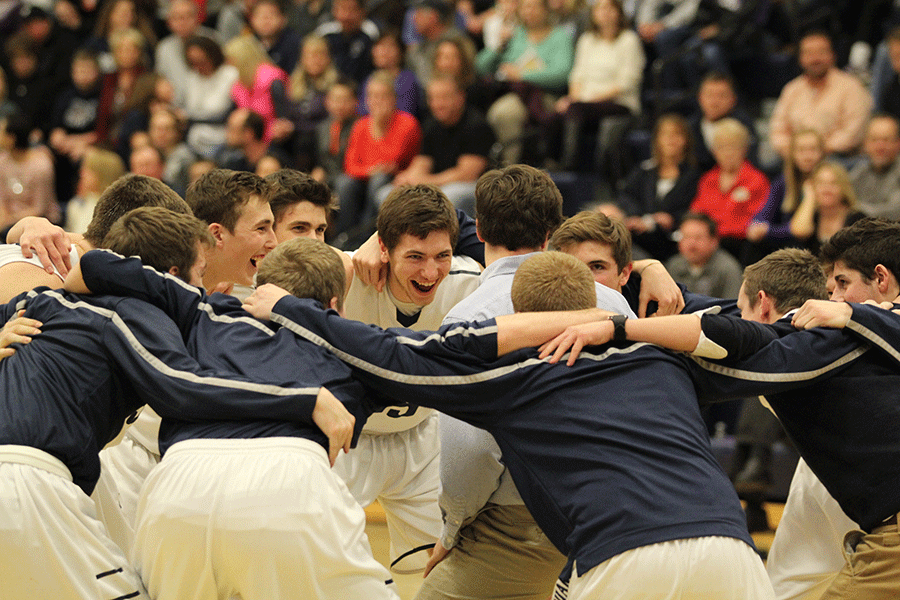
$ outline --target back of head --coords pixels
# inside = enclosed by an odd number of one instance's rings
[[[264,177],[271,188],[269,200],[276,224],[280,220],[287,208],[296,203],[306,201],[325,209],[327,215],[333,210],[333,200],[331,191],[327,184],[317,181],[308,174],[292,169],[281,169]]]
[[[167,272],[173,267],[177,268],[177,276],[190,284],[191,270],[198,258],[198,242],[208,246],[213,242],[204,223],[189,213],[176,212],[157,206],[150,206],[135,209],[124,215],[113,224],[103,241],[104,247],[126,256],[140,256],[143,263],[162,272]]]
[[[413,186],[406,186],[395,188],[384,201],[379,211],[377,226],[379,236],[389,251],[396,247],[405,233],[424,240],[434,231],[447,231],[451,245],[455,247],[459,232],[459,221],[452,204],[443,192],[434,185],[420,184]]]
[[[241,214],[241,208],[255,195],[267,201],[270,188],[265,180],[254,173],[221,169],[215,169],[203,175],[189,187],[186,193],[186,200],[194,215],[208,224],[218,223],[232,232]]]
[[[563,222],[550,239],[550,247],[555,250],[567,251],[571,246],[585,242],[597,242],[608,245],[612,250],[612,255],[620,272],[631,262],[632,258],[630,233],[623,223],[616,219],[611,219],[606,215],[597,211],[582,211]]]
[[[542,247],[549,235],[553,233],[563,220],[561,194],[547,173],[531,166],[516,164],[501,169],[488,171],[478,179],[475,192],[477,221],[479,234],[486,243],[512,251]]]
[[[113,224],[122,216],[135,208],[146,207],[162,207],[178,213],[191,214],[191,210],[187,203],[175,192],[160,180],[146,176],[129,174],[119,178],[103,191],[94,210],[93,217],[84,235],[86,241],[95,247],[102,247],[103,241]]]
[[[297,297],[316,299],[328,308],[332,298],[337,298],[337,309],[342,309],[346,282],[346,276],[342,261],[334,250],[321,241],[308,238],[295,238],[280,244],[266,256],[260,265],[257,277],[257,285],[269,283],[279,286]]]
[[[582,262],[573,256],[560,252],[550,251],[537,254],[523,262],[516,271],[511,291],[513,305],[516,312],[535,312],[584,309],[596,306],[595,282],[589,268]]]
[[[875,275],[875,267],[880,263],[896,277],[900,274],[900,223],[882,218],[865,218],[836,232],[822,247],[821,256],[823,264],[832,265],[840,259],[848,268],[858,271],[867,281]]]
[[[773,299],[775,308],[780,314],[799,307],[808,299],[828,299],[825,276],[819,261],[809,250],[794,248],[787,248],[775,251],[756,263],[747,267],[744,272],[744,291],[751,303],[751,307],[755,306],[757,293],[762,290]]]

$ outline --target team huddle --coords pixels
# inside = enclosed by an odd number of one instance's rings
[[[374,559],[366,536],[364,507],[377,500],[386,512],[393,573],[426,573],[417,599],[490,598],[894,599],[900,596],[900,487],[900,311],[900,223],[866,218],[832,236],[817,257],[802,249],[780,249],[747,268],[737,301],[709,298],[678,289],[658,260],[632,261],[630,236],[623,224],[594,211],[563,219],[561,195],[545,172],[520,164],[486,172],[477,182],[474,223],[432,185],[396,187],[380,206],[376,234],[351,257],[323,243],[332,200],[328,187],[301,173],[284,169],[267,177],[219,169],[202,176],[182,198],[156,179],[125,176],[104,191],[85,236],[66,236],[40,219],[24,219],[9,234],[19,245],[0,246],[0,403],[0,598],[357,599],[398,598],[389,571]],[[756,553],[738,496],[713,454],[700,407],[707,403],[763,395],[802,457],[767,566]],[[823,496],[830,504],[802,500]]]

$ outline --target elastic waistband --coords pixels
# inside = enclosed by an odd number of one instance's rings
[[[293,451],[298,451],[310,453],[328,462],[328,456],[324,448],[316,442],[304,438],[286,437],[269,437],[265,438],[238,438],[194,439],[181,441],[175,444],[166,452],[165,457],[171,457],[186,453],[196,454],[200,453],[207,454],[232,454],[237,453],[248,454]]]
[[[64,478],[69,481],[73,480],[71,473],[65,464],[55,457],[46,452],[39,449],[27,446],[13,445],[0,445],[0,463],[12,463],[26,465],[41,469]]]

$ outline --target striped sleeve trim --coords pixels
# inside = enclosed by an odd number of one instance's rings
[[[818,369],[784,373],[759,372],[740,369],[713,363],[695,356],[689,357],[702,368],[708,371],[733,378],[748,381],[772,382],[776,383],[785,382],[798,382],[811,380],[828,373],[857,359],[871,348],[868,346],[861,346],[829,364]]]

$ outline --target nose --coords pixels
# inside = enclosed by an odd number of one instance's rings
[[[274,231],[272,228],[268,228],[266,235],[266,238],[264,247],[265,247],[267,251],[274,249],[277,244],[277,239]]]
[[[842,291],[837,289],[832,291],[830,296],[830,300],[836,302],[844,302],[844,296]]]
[[[438,262],[433,259],[428,259],[423,268],[423,275],[429,282],[434,281],[438,278],[439,270]]]

